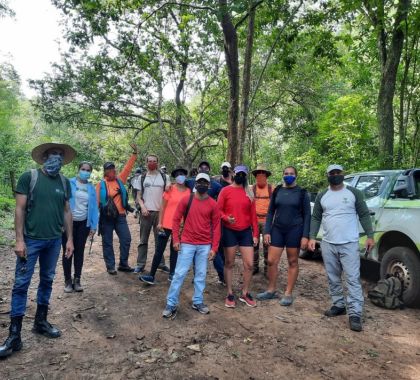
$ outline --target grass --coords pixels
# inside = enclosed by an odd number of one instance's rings
[[[8,238],[4,232],[7,230],[12,230],[14,226],[14,220],[13,213],[15,206],[15,199],[2,196],[0,196],[0,245],[10,246],[14,244],[14,241]]]

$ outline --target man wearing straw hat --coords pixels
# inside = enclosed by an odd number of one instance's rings
[[[35,147],[32,152],[32,159],[43,167],[25,172],[19,179],[16,190],[16,200],[15,223],[16,240],[15,251],[17,257],[15,273],[15,281],[12,292],[9,335],[5,342],[0,348],[0,357],[6,357],[22,349],[21,333],[22,321],[26,311],[27,293],[36,264],[39,258],[39,271],[40,277],[37,295],[37,308],[32,331],[50,338],[57,338],[61,336],[61,332],[47,321],[48,308],[57,261],[60,253],[62,231],[64,227],[67,234],[66,257],[70,257],[73,253],[72,215],[69,205],[71,190],[69,180],[60,173],[62,165],[70,163],[77,154],[73,148],[65,144],[48,143]]]

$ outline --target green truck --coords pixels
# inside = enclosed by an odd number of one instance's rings
[[[380,277],[384,278],[388,273],[397,276],[402,281],[404,289],[403,298],[405,305],[413,307],[420,307],[420,169],[409,169],[405,170],[386,170],[355,173],[345,176],[345,183],[362,191],[370,211],[375,234],[375,248],[366,255],[364,246],[366,235],[359,224],[360,235],[359,244],[361,258],[380,263]],[[308,252],[301,252],[301,258],[307,258],[312,255]]]

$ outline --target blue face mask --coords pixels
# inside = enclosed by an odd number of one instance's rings
[[[290,175],[285,175],[287,176],[283,176],[283,179],[286,184],[289,185],[294,184],[292,183],[296,180],[296,176]]]
[[[58,174],[61,169],[63,162],[63,158],[61,155],[55,154],[51,154],[44,163],[43,166],[44,171],[50,176],[55,176]]]
[[[91,172],[86,171],[84,170],[80,170],[78,175],[80,179],[85,181],[89,180],[90,176],[91,176]]]
[[[186,179],[186,176],[184,175],[178,175],[176,178],[176,182],[179,184],[184,184]]]

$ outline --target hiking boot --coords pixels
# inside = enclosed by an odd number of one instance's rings
[[[168,266],[164,265],[162,265],[158,267],[158,271],[159,270],[163,272],[169,274],[170,272],[170,268],[169,270]]]
[[[208,314],[210,313],[209,309],[205,304],[201,303],[202,304],[192,304],[192,309],[193,309],[197,311],[202,314]]]
[[[361,317],[357,316],[350,316],[349,319],[350,329],[353,331],[360,332],[363,330],[362,326],[362,322]]]
[[[64,292],[67,293],[72,293],[74,289],[73,288],[72,280],[70,279],[71,280],[66,280],[65,283]]]
[[[139,280],[150,285],[155,285],[154,276],[148,275],[141,275],[140,277],[139,275]]]
[[[38,304],[35,317],[34,325],[32,331],[40,334],[50,338],[57,338],[61,336],[61,332],[47,321],[48,305],[42,305]]]
[[[177,307],[175,306],[171,306],[167,305],[162,313],[162,317],[167,318],[172,318],[172,319],[176,317],[177,311]]]
[[[108,274],[113,275],[117,275],[117,271],[113,268],[114,269],[107,269]]]
[[[275,291],[273,292],[265,291],[260,293],[259,292],[256,296],[256,299],[261,301],[265,300],[269,300],[277,298],[277,292]]]
[[[133,272],[136,273],[143,273],[145,269],[144,266],[140,267],[142,266],[137,266],[135,267]]]
[[[250,293],[248,293],[245,295],[242,294],[239,298],[240,301],[244,303],[248,306],[252,307],[256,307],[256,302],[253,298]]]
[[[324,312],[324,315],[328,317],[333,317],[341,315],[345,315],[346,313],[346,308],[340,308],[336,306],[332,306],[330,309]]]
[[[290,306],[292,305],[294,300],[292,295],[284,295],[279,302],[280,305],[283,306]]]
[[[219,285],[226,286],[225,280],[220,278],[219,278],[217,282]]]
[[[134,272],[134,268],[133,268],[128,265],[121,265],[121,263],[118,267],[118,271],[125,272]]]
[[[225,299],[225,306],[229,308],[234,308],[236,307],[236,303],[235,298],[233,294],[229,294]]]
[[[84,289],[83,288],[81,285],[80,278],[75,277],[74,280],[73,285],[75,293],[76,292],[83,292]]]
[[[2,346],[0,346],[0,358],[5,358],[13,354],[13,352],[20,351],[22,347],[21,335],[21,331],[22,323],[23,316],[20,316],[11,318],[11,323],[9,327],[9,335],[8,337]]]

